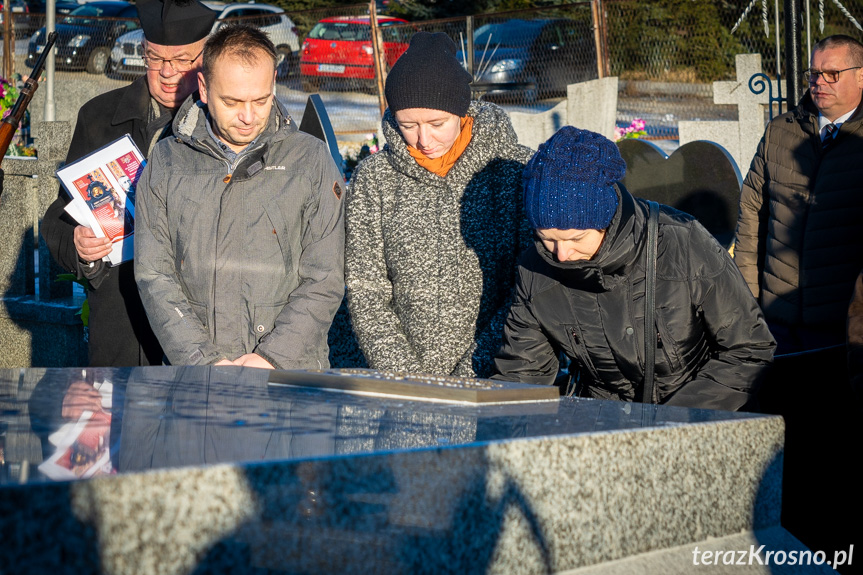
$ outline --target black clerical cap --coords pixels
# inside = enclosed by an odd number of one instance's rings
[[[146,39],[157,44],[169,46],[177,46],[191,44],[207,37],[219,13],[212,10],[197,0],[137,0],[137,9],[142,28]]]

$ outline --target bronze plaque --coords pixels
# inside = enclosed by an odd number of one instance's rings
[[[358,394],[391,396],[426,401],[458,402],[480,404],[556,400],[560,398],[557,387],[494,380],[457,377],[351,368],[347,369],[312,370],[275,370],[270,373],[269,384],[277,385],[318,388]]]

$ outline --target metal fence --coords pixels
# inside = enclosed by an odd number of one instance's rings
[[[375,34],[370,23],[368,4],[289,13],[295,40],[279,46],[284,57],[276,94],[296,118],[302,114],[308,92],[320,92],[338,135],[377,131],[380,115],[378,79],[407,47],[411,35],[419,30],[445,32],[457,43],[459,57],[474,76],[474,96],[495,101],[512,111],[547,111],[563,99],[566,84],[606,75],[619,76],[618,124],[625,126],[638,117],[646,121],[649,138],[674,138],[678,120],[737,119],[736,108],[712,103],[712,81],[733,79],[736,53],[760,53],[765,71],[775,78],[777,55],[775,22],[783,19],[781,2],[770,0],[765,14],[762,2],[743,0],[585,0],[565,5],[450,19],[407,23],[378,14],[380,72],[375,68]],[[117,87],[144,70],[121,66],[124,59],[140,61],[140,50],[134,43],[114,44],[122,32],[137,27],[137,23],[114,18],[103,21],[74,58],[58,59],[58,67],[70,70],[58,76],[58,91],[83,82],[102,92]],[[837,32],[862,36],[836,2],[805,1],[803,44]],[[36,50],[44,15],[13,13],[15,70],[25,74]],[[843,0],[849,14],[861,18],[861,0]],[[267,26],[260,16],[243,16],[229,20]],[[106,50],[112,56],[98,74]],[[820,29],[819,8],[823,8],[824,30]],[[57,26],[67,23],[61,14]]]
[[[601,0],[605,14],[611,75],[619,76],[618,124],[626,125],[636,118],[647,120],[648,134],[654,137],[676,137],[678,120],[737,120],[737,107],[712,104],[712,82],[735,79],[735,54],[761,54],[763,71],[772,77],[783,74],[781,55],[777,69],[778,37],[782,39],[784,18],[783,1],[755,2],[748,0],[722,1],[656,0],[648,2],[633,0]],[[863,3],[859,0],[843,0],[841,7],[836,1],[800,0],[804,56],[801,62],[808,62],[809,46],[821,38],[838,33],[848,34],[860,40],[863,36],[848,16],[863,17]]]

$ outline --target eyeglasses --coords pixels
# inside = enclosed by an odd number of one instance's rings
[[[162,70],[163,66],[167,63],[172,70],[176,73],[181,73],[189,71],[193,66],[195,61],[203,54],[203,49],[199,54],[192,59],[165,59],[147,56],[144,56],[145,67],[150,70]]]
[[[822,76],[827,83],[834,83],[838,82],[840,74],[845,71],[859,69],[863,66],[859,66],[855,67],[852,67],[837,71],[829,70],[820,71],[811,69],[806,70],[803,74],[805,81],[811,84],[817,83],[818,77]]]

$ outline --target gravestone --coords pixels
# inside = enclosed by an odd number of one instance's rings
[[[54,282],[60,269],[53,261],[38,231],[39,221],[47,207],[57,197],[58,184],[53,174],[64,158],[71,133],[68,122],[45,122],[34,125],[38,134],[36,141],[39,153],[38,159],[5,158],[2,165],[6,174],[5,189],[0,205],[0,226],[7,241],[0,242],[0,350],[0,367],[85,365],[87,357],[87,346],[83,339],[83,324],[76,314],[82,303],[72,296],[69,282]],[[34,253],[38,254],[38,281],[35,276]]]
[[[691,214],[724,246],[730,246],[736,226],[741,178],[740,173],[729,153],[716,143],[705,141],[690,142],[675,150],[669,158],[660,148],[650,142],[630,138],[617,143],[627,166],[627,173],[622,182],[634,196],[655,201]]]
[[[0,369],[0,426],[5,426],[6,460],[0,462],[0,573],[108,573],[119,575],[145,573],[390,573],[557,573],[588,568],[593,573],[659,573],[671,575],[723,572],[693,567],[693,550],[765,548],[798,554],[806,549],[779,525],[784,424],[781,417],[568,397],[501,404],[447,404],[400,397],[370,397],[319,389],[269,386],[269,371],[231,366],[155,366],[129,369]],[[96,392],[105,411],[64,419],[60,403],[72,410],[91,405]],[[740,573],[771,575],[774,565],[757,565]],[[810,567],[805,573],[830,573]]]
[[[539,113],[510,112],[509,116],[521,144],[536,149],[562,127],[569,125],[601,134],[612,139],[617,112],[618,77],[610,77],[572,84],[567,87],[567,98],[548,111]]]
[[[314,136],[326,143],[333,159],[340,172],[344,176],[343,167],[342,169],[343,161],[339,151],[336,137],[323,102],[318,94],[313,94],[308,97],[302,120],[299,126],[299,130]]]
[[[736,80],[713,83],[714,104],[735,104],[738,108],[738,121],[681,121],[678,125],[680,145],[702,140],[714,142],[725,148],[734,159],[740,171],[745,171],[751,162],[765,128],[765,119],[764,106],[768,104],[770,90],[765,89],[761,94],[754,94],[749,87],[749,80],[755,74],[762,72],[761,59],[760,54],[741,54],[736,56]],[[778,82],[772,81],[773,94],[778,91]]]

